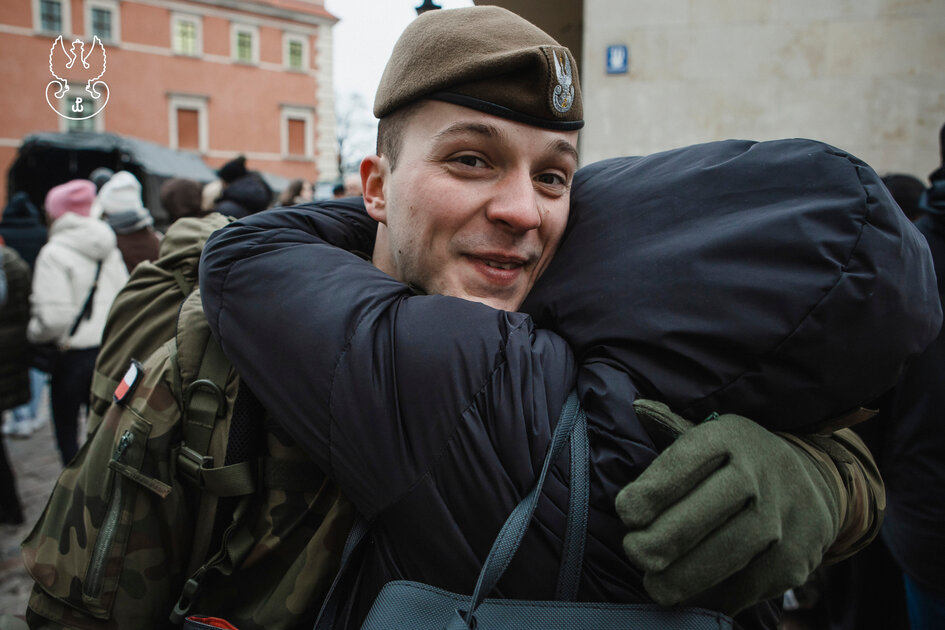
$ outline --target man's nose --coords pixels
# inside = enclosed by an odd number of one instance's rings
[[[516,231],[523,232],[539,228],[542,222],[538,196],[530,175],[526,173],[514,172],[501,179],[498,183],[494,194],[491,198],[486,209],[487,218],[491,221],[505,224]]]

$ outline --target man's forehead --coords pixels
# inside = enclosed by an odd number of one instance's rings
[[[537,139],[541,142],[543,150],[549,153],[563,153],[578,161],[578,152],[576,147],[577,131],[561,131],[545,129],[509,120],[461,106],[435,101],[424,101],[422,107],[429,108],[428,115],[413,117],[425,128],[417,131],[428,136],[434,145],[462,138],[474,138],[508,144],[512,144],[526,137]]]

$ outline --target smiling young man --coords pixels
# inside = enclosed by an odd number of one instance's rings
[[[276,419],[372,523],[371,538],[338,626],[357,628],[383,584],[393,579],[413,579],[458,593],[471,593],[483,560],[508,513],[535,482],[562,405],[575,384],[583,397],[594,385],[578,383],[575,357],[564,340],[550,331],[535,329],[529,316],[515,312],[554,254],[568,220],[570,184],[578,163],[577,134],[584,121],[575,61],[569,51],[535,26],[502,8],[484,7],[428,12],[409,26],[396,45],[378,89],[374,114],[379,118],[378,153],[361,162],[364,215],[360,200],[266,212],[228,226],[209,239],[199,270],[202,298],[210,327],[244,380]],[[620,545],[626,530],[614,508],[614,496],[645,467],[639,446],[653,444],[630,408],[625,418],[589,418],[592,479],[587,545],[579,598],[585,601],[649,602],[643,571],[628,559]],[[528,536],[501,583],[502,596],[526,599],[553,599],[567,514],[567,462],[554,466]],[[739,616],[745,628],[775,628],[777,618],[766,606]],[[837,488],[843,506],[826,516],[826,530],[840,521],[846,506],[845,488]],[[349,251],[373,252],[372,265]],[[736,611],[759,600],[750,597],[731,608]],[[711,575],[716,585],[731,574]],[[802,547],[821,544],[790,539]]]
[[[371,217],[379,222],[373,262],[380,269],[431,294],[449,295],[480,302],[498,309],[516,311],[551,257],[567,223],[570,181],[577,167],[577,131],[556,131],[515,122],[450,103],[431,100],[412,106],[394,170],[387,152],[365,158],[361,165],[365,205]]]

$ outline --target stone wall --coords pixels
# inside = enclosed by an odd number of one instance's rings
[[[808,137],[831,143],[864,159],[879,172],[906,172],[924,179],[939,163],[938,131],[945,121],[945,0],[585,0],[582,77],[587,125],[581,139],[584,163],[616,155],[645,154],[688,144],[735,137],[761,140],[788,137]],[[629,73],[606,74],[606,49],[612,44],[628,46]]]

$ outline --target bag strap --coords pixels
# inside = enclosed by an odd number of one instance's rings
[[[102,266],[102,261],[98,261],[93,281],[88,294],[69,332],[70,339],[75,334],[79,326],[82,321],[90,318],[92,313],[93,299],[96,292]]]
[[[475,610],[493,589],[508,567],[519,547],[531,520],[552,462],[556,460],[569,436],[578,442],[577,448],[572,448],[572,458],[581,460],[576,464],[586,472],[588,467],[587,448],[586,415],[580,406],[576,392],[572,391],[561,412],[539,479],[529,493],[514,509],[499,532],[481,570],[465,619],[458,611],[447,630],[471,628],[466,619],[472,619]],[[576,566],[582,561],[584,540],[586,532],[587,495],[576,497],[572,491],[569,502],[569,529],[564,540],[573,548],[566,548],[560,576],[566,576],[567,587],[558,586],[558,592],[576,588],[580,575],[580,566]],[[578,532],[574,529],[580,525],[581,517],[576,516],[572,526],[572,512],[578,509],[584,513],[582,531]],[[586,479],[579,491],[583,494],[588,485]],[[581,550],[581,558],[575,558],[578,546]],[[575,465],[572,461],[572,471]]]
[[[568,520],[556,592],[556,600],[573,601],[576,597],[582,571],[589,500],[589,450],[585,411],[581,408],[576,392],[572,391],[561,411],[538,482],[513,511],[506,521],[497,537],[480,573],[469,614],[477,607],[501,577],[519,546],[532,516],[550,465],[558,456],[564,443],[571,433],[571,473]],[[334,626],[341,595],[346,593],[339,585],[350,568],[352,558],[372,526],[364,517],[359,516],[347,537],[338,572],[324,600],[313,630],[330,630]],[[456,616],[462,624],[458,628],[468,628],[460,615]],[[500,545],[505,551],[496,552]],[[500,562],[502,566],[496,567],[495,562]]]
[[[576,601],[583,567],[587,528],[589,499],[589,446],[585,411],[579,407],[577,412],[579,416],[576,420],[571,436],[571,464],[568,520],[556,592],[556,601]]]

